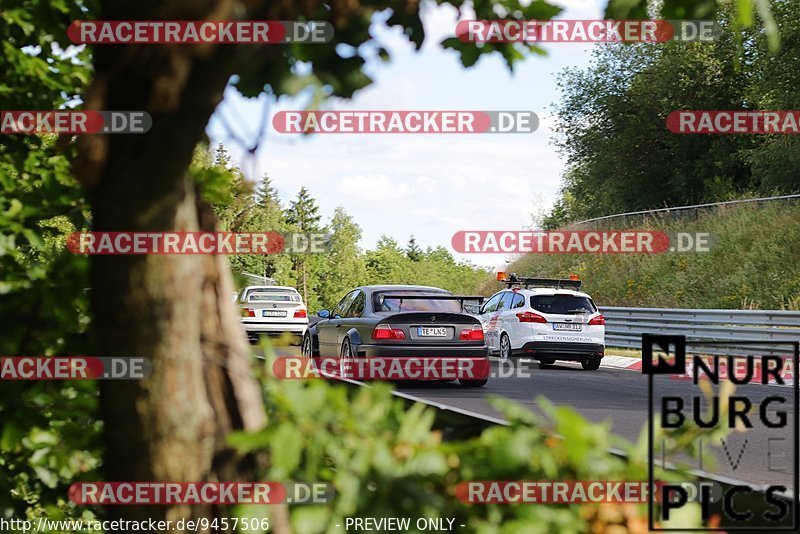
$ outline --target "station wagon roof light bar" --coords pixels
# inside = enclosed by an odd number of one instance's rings
[[[577,275],[571,274],[569,279],[557,279],[537,278],[517,277],[516,273],[512,273],[507,279],[505,272],[497,272],[497,281],[505,283],[509,289],[515,286],[524,286],[525,290],[531,287],[553,287],[559,289],[566,289],[579,290],[581,286],[582,282]]]

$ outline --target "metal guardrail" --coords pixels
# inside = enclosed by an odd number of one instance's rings
[[[601,311],[606,319],[606,345],[614,347],[641,348],[641,333],[685,335],[690,349],[692,338],[708,341],[723,341],[728,343],[737,341],[764,342],[764,344],[744,344],[733,349],[729,346],[703,346],[703,353],[719,355],[790,355],[792,348],[788,345],[775,345],[766,342],[800,342],[800,311],[760,310],[688,309],[603,307]]]
[[[753,203],[760,203],[778,201],[789,201],[800,200],[800,194],[792,194],[778,196],[736,200],[720,202],[673,207],[629,212],[616,214],[593,218],[581,221],[569,223],[565,227],[576,229],[598,228],[601,224],[609,223],[616,220],[621,219],[624,225],[628,218],[637,217],[651,217],[656,216],[663,217],[675,215],[680,215],[688,213],[696,213],[701,210],[726,206]]]

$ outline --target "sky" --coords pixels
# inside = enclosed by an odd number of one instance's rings
[[[451,237],[459,230],[520,230],[532,227],[535,215],[548,211],[557,197],[565,162],[552,143],[552,106],[559,98],[555,75],[567,67],[587,68],[592,45],[573,43],[544,43],[548,56],[530,55],[510,72],[498,55],[483,56],[474,67],[464,70],[455,52],[442,49],[438,43],[453,35],[459,14],[453,7],[422,3],[426,40],[421,50],[416,52],[398,28],[389,28],[375,20],[371,33],[392,55],[391,62],[368,61],[366,69],[375,82],[348,100],[327,100],[322,109],[353,110],[531,110],[541,118],[538,130],[534,133],[454,135],[432,134],[377,135],[337,134],[297,135],[276,133],[270,126],[255,155],[248,155],[236,138],[254,143],[266,105],[269,117],[281,110],[303,110],[309,101],[300,97],[246,99],[230,88],[207,128],[213,146],[222,142],[251,181],[268,174],[286,206],[304,185],[318,202],[324,222],[330,219],[336,207],[342,205],[362,229],[361,248],[372,250],[383,233],[404,245],[412,234],[421,247],[445,246],[458,259],[493,268],[501,268],[513,257],[496,254],[458,254],[451,247]],[[553,0],[564,8],[558,19],[602,19],[604,0]],[[474,18],[464,11],[462,19]]]

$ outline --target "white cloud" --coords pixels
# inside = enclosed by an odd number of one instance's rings
[[[348,176],[341,180],[339,186],[342,193],[348,198],[352,200],[360,200],[383,201],[391,199],[394,200],[411,196],[415,192],[410,185],[405,183],[393,183],[387,175],[383,174],[370,174],[368,175],[358,175]]]

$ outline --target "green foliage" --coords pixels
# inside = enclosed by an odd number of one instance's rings
[[[320,272],[318,276],[319,283],[315,290],[319,303],[316,308],[310,309],[332,308],[342,296],[355,287],[362,284],[367,277],[366,263],[362,252],[359,246],[361,235],[361,228],[345,211],[340,205],[335,211],[327,230],[330,235],[330,249],[321,259]]]
[[[95,517],[91,511],[82,512],[67,500],[67,488],[78,480],[98,480],[102,454],[100,435],[103,424],[97,418],[97,402],[96,385],[90,382],[60,383],[56,382],[26,383],[4,385],[0,401],[0,414],[2,421],[0,428],[0,500],[0,517],[33,519],[45,516],[50,518]]]
[[[293,529],[307,534],[339,531],[345,517],[454,517],[460,531],[487,533],[567,533],[616,531],[621,532],[646,532],[646,505],[474,505],[462,503],[455,494],[458,483],[479,480],[517,480],[538,481],[593,480],[645,481],[647,476],[645,439],[632,446],[611,436],[608,424],[592,424],[570,408],[556,408],[543,398],[536,401],[545,414],[544,418],[510,401],[493,400],[493,404],[511,424],[507,426],[493,426],[472,439],[444,439],[442,432],[434,429],[435,413],[419,403],[408,407],[405,402],[392,396],[389,385],[376,383],[369,387],[356,388],[320,381],[280,381],[268,377],[263,382],[270,425],[258,433],[232,435],[230,441],[240,452],[267,451],[271,462],[263,479],[331,483],[337,492],[333,503],[290,507]],[[627,460],[607,453],[609,447],[622,447],[630,456]],[[553,437],[554,433],[563,436],[563,441]]]
[[[718,10],[729,10],[733,15],[732,20],[736,27],[752,28],[755,24],[754,12],[757,12],[762,22],[770,48],[773,52],[779,48],[781,34],[775,22],[773,11],[776,5],[784,5],[789,2],[779,0],[774,2],[767,0],[668,0],[654,4],[645,0],[609,0],[605,12],[607,19],[644,19],[651,15],[657,18],[669,20],[683,19],[692,20],[706,20],[712,18]]]
[[[417,245],[415,237],[412,235],[409,239],[406,249],[406,255],[410,260],[414,261],[418,261],[422,258],[423,252],[421,248]]]
[[[618,254],[583,254],[525,255],[512,264],[505,270],[528,276],[561,276],[578,273],[584,281],[586,289],[600,305],[655,307],[747,309],[800,309],[800,264],[796,261],[800,254],[800,207],[796,204],[768,204],[756,207],[751,205],[733,206],[700,215],[695,219],[679,218],[673,221],[650,221],[643,224],[627,223],[633,229],[678,232],[709,232],[717,244],[708,253]],[[487,290],[496,287],[496,283],[488,283]]]
[[[376,250],[366,252],[366,259],[369,284],[410,284],[440,287],[458,294],[473,294],[488,274],[486,270],[465,262],[457,262],[444,247],[428,248],[425,252],[420,251],[410,254],[411,242],[405,250],[400,248],[395,240],[387,236],[382,236],[377,245]]]
[[[38,136],[6,135],[0,137],[0,317],[2,321],[0,356],[92,354],[88,336],[88,260],[65,251],[66,235],[88,228],[87,200],[70,174],[70,163],[75,153],[70,139],[47,135]],[[66,502],[67,486],[82,476],[95,476],[101,460],[95,383],[4,382],[0,390],[0,517],[75,517],[78,511]],[[75,50],[68,56],[62,51],[69,43],[65,31],[71,20],[85,18],[95,11],[94,2],[51,2],[4,0],[0,15],[0,38],[4,55],[0,65],[0,109],[54,109],[73,104],[89,82],[88,49]]]
[[[63,246],[66,234],[88,228],[89,218],[85,197],[70,175],[69,164],[75,154],[70,140],[41,136],[5,136],[0,141],[0,315],[3,325],[0,355],[40,355],[92,353],[87,333],[90,321],[87,299],[88,261],[66,253]],[[75,508],[65,502],[66,486],[77,479],[102,479],[96,385],[91,383],[14,383],[0,388],[0,513],[5,517],[33,517],[46,514],[53,518],[78,516]],[[70,48],[65,30],[73,20],[98,18],[99,10],[95,1],[2,0],[0,31],[4,60],[0,62],[0,109],[52,109],[79,104],[91,77],[91,47]],[[418,49],[424,36],[418,3],[393,2],[348,4],[353,11],[345,15],[321,3],[310,19],[333,21],[336,31],[330,46],[292,44],[282,47],[284,61],[266,61],[236,80],[242,94],[254,96],[266,91],[275,96],[313,90],[315,104],[324,95],[348,96],[372,82],[362,69],[367,55],[374,53],[388,60],[388,52],[371,39],[369,29],[375,16],[389,15],[388,24],[401,26]],[[275,197],[258,193],[254,201],[252,188],[221,150],[214,160],[200,152],[189,168],[204,196],[214,205],[225,229],[236,231],[282,231],[289,226]],[[480,2],[474,5],[477,18],[515,17],[550,18],[560,10],[541,0],[530,2]],[[385,424],[368,418],[382,433],[361,426],[360,434],[374,438],[396,430],[400,421],[407,420],[404,442],[427,444],[429,439],[414,425],[429,420],[427,414],[404,416],[399,407],[390,407],[392,418]],[[429,250],[417,265],[440,266],[448,278],[430,281],[457,291],[477,270],[454,263],[445,250]],[[523,57],[516,44],[448,43],[459,52],[463,65],[473,65],[481,54],[498,52],[509,66]],[[258,258],[235,256],[240,268],[288,280],[295,275],[282,257]],[[334,236],[340,227],[339,258],[349,257],[354,242],[353,229],[342,216],[332,222]],[[360,273],[358,264],[337,273],[338,263],[325,266],[331,276]],[[297,463],[297,455],[277,456],[286,473]],[[298,511],[294,521],[314,521],[312,508]],[[293,428],[276,426],[283,436],[298,440]],[[431,467],[409,470],[423,475],[441,468],[433,461]],[[343,57],[338,44],[355,50],[353,57]],[[375,269],[394,275],[394,266],[384,267],[378,260]],[[557,515],[569,524],[575,518],[566,512]],[[352,489],[357,481],[352,473],[345,480]],[[298,74],[298,64],[307,66],[308,74]],[[321,437],[337,439],[333,434],[319,433]],[[339,289],[331,286],[323,291],[332,293]],[[321,393],[308,392],[311,401]],[[344,409],[341,414],[361,415]]]
[[[721,32],[713,42],[614,45],[596,48],[594,63],[586,72],[568,68],[558,80],[564,96],[556,109],[560,148],[569,160],[559,201],[543,224],[550,229],[562,223],[616,213],[723,200],[747,193],[800,192],[798,146],[792,135],[684,135],[671,133],[665,126],[667,115],[674,110],[796,109],[798,102],[798,51],[800,47],[800,3],[775,1],[773,10],[784,42],[777,56],[763,30],[742,28],[736,21],[737,11],[727,3],[716,15]]]

